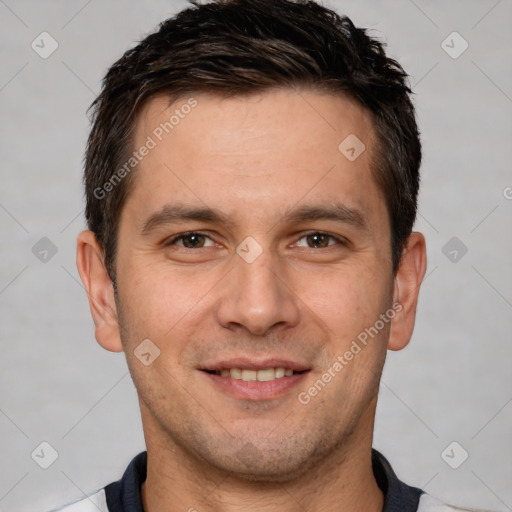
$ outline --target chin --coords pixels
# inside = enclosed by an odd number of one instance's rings
[[[270,483],[280,483],[293,481],[317,467],[320,461],[325,458],[325,447],[320,446],[307,448],[306,445],[294,442],[290,443],[282,442],[278,448],[267,447],[258,447],[248,441],[237,452],[229,454],[209,453],[202,452],[206,462],[232,477],[249,482]]]
[[[244,464],[235,464],[227,468],[221,468],[233,478],[255,483],[282,483],[292,481],[300,477],[307,472],[308,465],[302,462],[285,464],[276,464],[273,460],[267,463],[260,461],[259,463],[250,467]]]

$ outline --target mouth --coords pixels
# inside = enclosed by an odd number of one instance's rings
[[[287,361],[277,360],[258,363],[240,359],[232,361],[213,364],[205,368],[200,368],[201,372],[205,375],[216,390],[241,400],[270,400],[285,396],[290,393],[292,389],[300,383],[311,370],[303,365]]]
[[[204,370],[205,372],[227,378],[230,378],[247,382],[255,381],[262,382],[267,382],[286,377],[289,377],[295,374],[301,374],[306,372],[309,370],[296,371],[290,368],[279,367],[271,368],[258,369],[225,368],[218,370]]]

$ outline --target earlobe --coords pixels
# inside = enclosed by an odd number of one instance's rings
[[[395,308],[396,314],[391,323],[391,330],[388,345],[388,349],[393,350],[402,350],[409,342],[413,332],[419,292],[420,288],[426,269],[426,246],[424,237],[421,233],[413,232],[409,237],[401,260],[400,265],[395,277],[394,288],[394,303],[399,304],[399,306]]]
[[[103,253],[101,247],[92,231],[86,230],[79,234],[77,242],[77,268],[87,293],[91,312],[95,326],[95,337],[99,344],[107,350],[116,352],[123,351],[119,329],[116,306],[112,282],[105,268]]]

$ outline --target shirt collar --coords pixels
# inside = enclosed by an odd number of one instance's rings
[[[372,466],[375,478],[385,497],[383,512],[417,512],[419,501],[423,491],[417,488],[409,486],[399,480],[387,459],[375,449],[372,449]]]

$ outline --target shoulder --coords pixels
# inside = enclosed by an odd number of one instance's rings
[[[50,512],[108,512],[105,490],[101,488],[100,490],[80,500],[73,503],[67,505],[62,508],[56,509]]]
[[[109,505],[111,510],[130,510],[143,512],[142,502],[140,494],[141,485],[145,481],[147,473],[147,452],[145,451],[135,456],[129,464],[120,480],[113,482],[102,488],[85,496],[81,499],[60,508],[49,512],[109,512]]]
[[[461,508],[453,506],[448,505],[443,503],[437,499],[431,496],[426,494],[422,494],[418,507],[417,512],[458,512],[486,512],[484,511],[479,511],[475,509]]]

